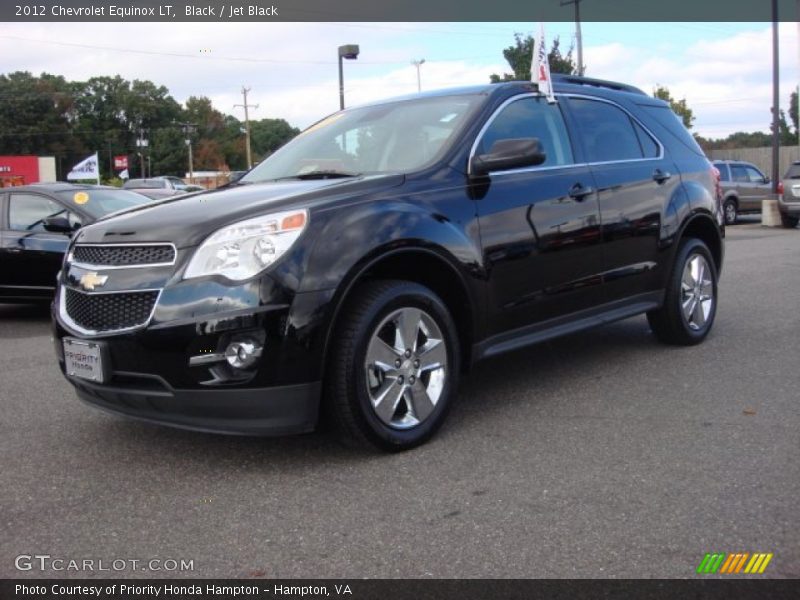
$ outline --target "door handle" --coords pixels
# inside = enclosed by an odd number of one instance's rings
[[[585,186],[581,183],[577,183],[573,185],[569,192],[569,197],[577,201],[581,201],[587,196],[594,193],[594,189],[589,186]]]
[[[663,171],[660,169],[656,169],[653,174],[653,180],[660,184],[661,184],[668,180],[672,177],[671,173]]]

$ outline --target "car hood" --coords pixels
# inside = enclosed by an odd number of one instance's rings
[[[207,192],[178,196],[148,204],[100,220],[81,229],[75,240],[79,243],[173,242],[178,248],[197,245],[219,228],[237,221],[273,212],[302,207],[312,209],[400,185],[404,180],[404,175],[385,175],[363,176],[355,178],[300,181],[294,180],[248,184]]]

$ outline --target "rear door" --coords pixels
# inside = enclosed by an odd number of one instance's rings
[[[659,241],[662,219],[670,198],[681,183],[676,167],[657,138],[626,110],[615,103],[597,97],[570,96],[568,104],[572,117],[581,133],[580,138],[597,186],[604,256],[604,285],[607,301],[616,301],[638,297],[659,290],[661,280],[657,271],[670,266],[658,264],[663,258],[659,253]]]
[[[544,97],[529,94],[513,98],[501,106],[476,140],[472,154],[486,154],[497,140],[538,137],[547,158],[540,166],[490,173],[486,182],[473,184],[473,193],[477,199],[484,258],[489,274],[490,312],[490,335],[545,321],[597,305],[602,299],[601,279],[602,259],[600,248],[599,211],[589,168],[580,162],[574,150],[559,103],[549,104]]]

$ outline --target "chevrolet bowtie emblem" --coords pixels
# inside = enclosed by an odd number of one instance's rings
[[[108,279],[108,275],[100,275],[96,272],[88,272],[80,277],[79,283],[85,290],[90,291],[94,290],[97,287],[102,287]]]

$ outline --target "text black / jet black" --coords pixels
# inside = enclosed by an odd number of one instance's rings
[[[714,322],[724,237],[716,172],[667,104],[626,85],[574,77],[557,77],[552,105],[531,84],[519,82],[422,94],[343,111],[319,121],[227,189],[135,209],[81,229],[65,261],[54,306],[57,354],[62,368],[82,399],[116,413],[186,428],[233,433],[272,434],[310,431],[323,407],[347,439],[400,450],[426,441],[442,423],[455,397],[459,373],[477,360],[578,330],[646,312],[656,337],[673,344],[696,344],[705,338]],[[163,257],[131,265],[128,256]]]

